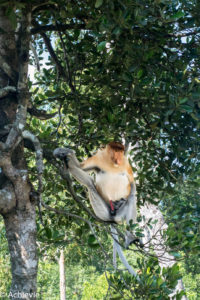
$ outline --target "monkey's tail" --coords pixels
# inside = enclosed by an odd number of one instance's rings
[[[113,225],[111,225],[111,229],[113,241],[113,250],[114,252],[116,248],[116,250],[123,265],[124,265],[131,275],[133,275],[140,283],[140,279],[138,275],[129,264],[124,255],[121,247],[119,243],[119,240],[117,231]]]

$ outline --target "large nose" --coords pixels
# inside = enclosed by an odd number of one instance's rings
[[[119,165],[120,165],[122,161],[121,157],[117,157],[116,159],[116,163]]]

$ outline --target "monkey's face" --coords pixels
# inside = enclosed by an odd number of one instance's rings
[[[123,159],[124,153],[123,151],[118,151],[112,150],[111,153],[111,160],[115,163],[113,164],[121,165],[123,163]]]

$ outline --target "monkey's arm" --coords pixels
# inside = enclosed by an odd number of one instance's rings
[[[84,171],[89,172],[94,171],[98,171],[100,170],[98,160],[98,156],[96,155],[93,156],[84,161],[80,163],[80,166]]]
[[[130,184],[135,184],[134,181],[133,172],[130,164],[128,163],[127,169],[127,173]]]
[[[94,182],[91,176],[89,176],[83,169],[82,171],[81,165],[77,159],[73,150],[65,148],[58,148],[54,150],[54,156],[58,158],[63,159],[67,161],[67,166],[72,176],[76,178],[78,182],[87,187],[89,194],[89,198],[94,211],[97,217],[104,221],[113,221],[110,216],[107,204],[105,202],[98,193],[95,186]]]

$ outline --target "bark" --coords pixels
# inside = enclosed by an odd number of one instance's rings
[[[5,225],[10,254],[12,277],[12,282],[9,295],[10,299],[36,299],[36,277],[37,273],[36,236],[35,204],[31,198],[31,186],[28,176],[28,172],[24,155],[24,150],[22,134],[26,123],[27,108],[29,100],[29,95],[27,82],[28,76],[29,47],[30,41],[30,32],[31,16],[30,11],[31,7],[27,3],[27,8],[25,7],[18,16],[19,24],[15,30],[10,22],[7,8],[0,6],[0,94],[0,193],[0,212],[3,216]]]
[[[64,255],[64,250],[61,250],[60,253],[59,265],[60,275],[60,300],[66,300],[66,289],[65,276],[65,272]]]
[[[17,209],[9,213],[4,216],[4,220],[6,229],[6,234],[8,242],[10,254],[12,270],[12,282],[9,296],[12,299],[36,299],[36,289],[37,267],[36,244],[36,232],[35,213],[35,209],[34,205],[31,205],[24,210]]]

